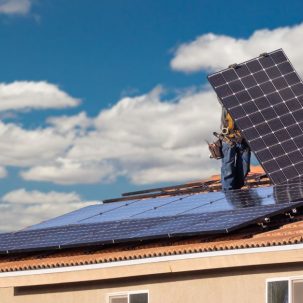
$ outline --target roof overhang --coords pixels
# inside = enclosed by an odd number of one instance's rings
[[[294,244],[292,245],[286,245],[265,247],[207,252],[148,258],[133,260],[97,264],[61,267],[56,268],[19,271],[0,273],[0,287],[12,287],[44,285],[102,280],[164,274],[185,273],[193,272],[197,271],[216,270],[254,266],[277,265],[296,263],[303,262],[303,244]]]

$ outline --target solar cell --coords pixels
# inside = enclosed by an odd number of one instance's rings
[[[0,234],[0,253],[23,251],[28,251],[88,245],[140,240],[156,238],[203,234],[225,233],[275,215],[303,205],[303,186],[298,179],[297,183],[288,183],[283,185],[247,190],[239,190],[187,196],[152,199],[140,201],[134,201],[127,206],[120,204],[113,203],[108,211],[112,211],[116,214],[111,221],[106,218],[103,222],[101,215],[98,221],[92,223],[91,218],[92,213],[85,208],[84,214],[89,215],[88,219],[90,223],[85,222],[84,217],[79,215],[81,223],[45,228],[21,231],[13,233]],[[130,206],[128,214],[124,211]],[[135,211],[134,203],[138,203]],[[144,206],[140,208],[141,202]],[[98,210],[102,209],[102,204]]]
[[[280,184],[284,182],[303,175],[303,102],[303,84],[283,50],[280,49],[240,64],[233,68],[229,68],[208,76],[209,81],[223,104],[229,112],[242,132],[248,143],[271,180],[275,184]]]

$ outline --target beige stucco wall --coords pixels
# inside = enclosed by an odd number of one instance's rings
[[[300,251],[264,254],[257,254],[242,256],[226,256],[216,260],[212,258],[164,262],[152,265],[142,264],[135,266],[138,276],[133,273],[134,266],[113,269],[115,273],[111,271],[111,277],[105,278],[103,268],[92,271],[73,272],[61,274],[41,275],[39,284],[39,276],[31,277],[0,278],[0,303],[91,303],[95,302],[107,303],[106,297],[110,293],[128,291],[149,290],[150,303],[233,303],[237,302],[248,303],[265,302],[265,295],[266,279],[275,277],[296,276],[303,276],[302,250]],[[276,260],[279,256],[282,262],[277,265]],[[65,281],[65,283],[50,285],[55,282],[57,276],[57,283]],[[49,278],[50,284],[44,283]],[[8,286],[13,283],[18,287]],[[127,277],[128,269],[131,277]],[[7,279],[9,283],[5,286]]]
[[[203,273],[188,275],[183,274],[180,276],[175,274],[161,276],[154,278],[140,278],[129,281],[125,279],[117,281],[105,282],[93,282],[75,285],[66,285],[54,287],[37,288],[33,287],[25,290],[15,290],[17,294],[14,294],[14,288],[2,288],[0,291],[0,303],[92,303],[96,302],[105,303],[108,293],[135,290],[149,290],[150,303],[201,303],[205,302],[212,303],[248,303],[265,302],[265,282],[267,278],[271,277],[303,275],[303,266],[298,270],[291,270],[281,271],[272,268],[264,272],[253,270],[242,269],[229,275],[229,272],[221,273],[203,274]]]

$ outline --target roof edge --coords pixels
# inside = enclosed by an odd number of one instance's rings
[[[217,251],[204,252],[192,253],[186,253],[174,255],[166,256],[160,256],[121,261],[115,261],[103,263],[97,263],[86,265],[58,266],[58,267],[43,269],[17,270],[19,271],[0,272],[0,279],[2,278],[26,276],[39,275],[58,273],[63,273],[79,271],[93,270],[127,266],[136,265],[140,265],[157,263],[196,259],[200,259],[216,257],[223,257],[239,255],[256,254],[261,253],[280,252],[284,252],[296,250],[303,250],[303,242],[298,244],[275,245],[263,247],[257,247],[234,249],[229,249]]]

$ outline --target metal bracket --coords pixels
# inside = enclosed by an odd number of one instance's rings
[[[259,183],[260,180],[268,177],[266,173],[263,174],[256,177],[256,181],[258,181]]]
[[[262,53],[258,56],[263,57],[267,57],[270,55],[266,52]]]
[[[287,212],[289,213],[285,213],[285,216],[289,217],[289,219],[293,219],[294,217],[291,213]]]
[[[236,63],[229,65],[228,68],[232,68],[235,69],[239,66],[237,65],[239,64]]]
[[[297,213],[297,209],[295,208],[294,208],[290,211],[292,212],[288,212],[284,214],[291,219],[293,219],[295,214]]]
[[[263,228],[263,229],[267,227],[267,225],[270,221],[270,218],[266,217],[265,217],[262,222],[260,222],[257,224]]]

